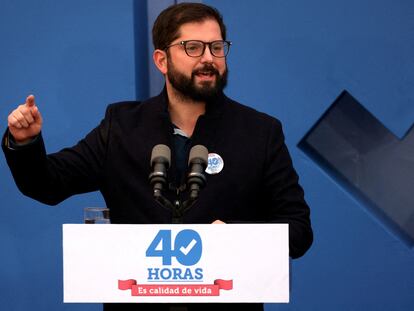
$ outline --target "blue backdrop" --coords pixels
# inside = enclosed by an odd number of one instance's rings
[[[230,73],[227,95],[278,118],[283,122],[286,139],[312,211],[315,242],[309,253],[292,264],[292,282],[291,303],[286,305],[267,305],[266,310],[410,310],[414,302],[414,252],[395,235],[351,193],[300,149],[296,146],[345,88],[387,128],[401,138],[413,124],[414,115],[414,2],[407,0],[341,0],[211,1],[203,1],[217,7],[222,13],[228,28],[228,38],[234,42],[228,58]],[[31,93],[35,94],[44,118],[44,134],[48,152],[52,152],[75,143],[100,121],[107,104],[115,101],[146,97],[160,88],[148,56],[148,22],[160,8],[174,1],[149,1],[81,0],[52,1],[0,0],[0,119],[6,129],[7,115]],[[99,193],[72,197],[56,207],[49,207],[22,196],[15,186],[2,154],[0,160],[0,302],[2,310],[101,310],[99,305],[63,304],[61,241],[61,223],[81,223],[83,207],[105,205]],[[408,152],[405,157],[414,159],[414,153]]]

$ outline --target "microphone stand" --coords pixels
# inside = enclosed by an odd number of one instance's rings
[[[197,197],[192,196],[187,200],[183,202],[182,201],[178,199],[174,201],[174,204],[169,200],[165,197],[162,194],[160,190],[156,189],[155,191],[154,189],[154,198],[162,207],[172,211],[172,223],[175,224],[182,224],[183,222],[183,217],[184,213],[190,209],[197,200]],[[180,190],[181,189],[176,188],[178,194]]]

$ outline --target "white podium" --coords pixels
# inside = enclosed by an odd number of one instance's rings
[[[147,225],[63,224],[64,291],[64,302],[68,303],[89,302],[93,303],[122,302],[136,303],[165,302],[181,303],[194,302],[244,302],[285,303],[289,302],[289,269],[288,224],[276,224],[174,225]]]

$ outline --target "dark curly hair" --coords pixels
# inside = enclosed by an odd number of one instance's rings
[[[154,23],[152,31],[153,44],[155,49],[164,49],[176,39],[179,37],[179,29],[184,23],[201,22],[210,19],[216,20],[220,27],[221,33],[223,40],[226,40],[226,27],[224,24],[221,14],[214,8],[201,3],[182,3],[173,5],[161,12]]]

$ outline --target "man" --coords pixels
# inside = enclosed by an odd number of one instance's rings
[[[76,145],[46,156],[41,133],[42,118],[33,96],[29,96],[24,104],[19,106],[8,117],[8,127],[2,145],[16,184],[23,193],[46,204],[57,204],[71,195],[100,190],[111,212],[111,223],[172,223],[172,212],[155,201],[148,179],[151,169],[149,165],[152,147],[157,144],[167,144],[173,151],[165,196],[171,202],[187,200],[189,195],[183,186],[186,178],[188,153],[191,146],[199,144],[206,146],[212,157],[220,164],[213,169],[207,169],[207,186],[202,190],[196,203],[182,215],[181,222],[186,223],[240,222],[262,222],[289,223],[290,257],[295,258],[302,256],[312,244],[312,232],[309,216],[309,211],[285,144],[280,122],[269,116],[242,105],[226,97],[222,91],[227,81],[226,57],[231,44],[226,39],[226,30],[221,16],[214,8],[201,4],[182,3],[168,8],[159,15],[153,27],[154,63],[165,77],[165,88],[160,95],[142,102],[125,102],[109,105],[102,123]],[[178,310],[226,310],[242,308],[249,310],[263,310],[263,304],[251,304],[243,306],[223,304],[190,304],[178,306]],[[106,304],[103,310],[172,310],[177,307],[166,305]]]

